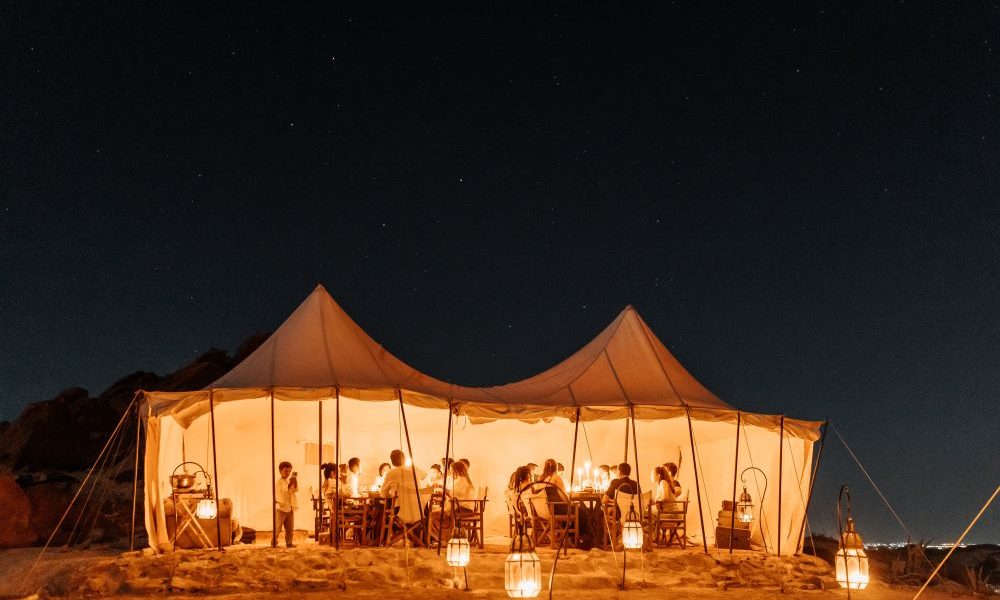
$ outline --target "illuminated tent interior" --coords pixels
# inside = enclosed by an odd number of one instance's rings
[[[669,461],[681,464],[678,479],[690,496],[687,531],[694,543],[703,544],[694,468],[696,464],[707,544],[713,544],[717,513],[733,494],[734,469],[756,466],[766,473],[768,486],[761,506],[764,478],[748,477],[748,489],[763,517],[753,527],[755,540],[774,552],[780,539],[781,554],[797,552],[801,545],[803,519],[810,489],[813,445],[821,423],[738,411],[712,394],[684,369],[632,307],[627,307],[604,331],[568,359],[532,378],[501,386],[474,388],[450,384],[417,371],[379,346],[346,314],[321,285],[317,288],[256,351],[205,390],[185,392],[144,392],[141,412],[146,422],[144,519],[152,548],[164,550],[171,548],[162,504],[171,494],[170,475],[182,461],[196,461],[214,476],[218,497],[232,499],[234,516],[244,525],[266,532],[272,529],[273,463],[292,461],[300,482],[295,528],[312,530],[314,517],[309,495],[319,493],[321,444],[323,462],[334,462],[339,404],[340,463],[357,456],[362,462],[361,485],[368,485],[393,448],[408,452],[403,420],[405,415],[414,464],[425,470],[445,456],[449,413],[454,414],[451,457],[469,459],[473,485],[489,489],[485,520],[486,536],[507,535],[507,517],[502,495],[512,471],[519,465],[553,458],[565,465],[569,484],[576,417],[581,421],[575,464],[616,464],[624,459],[629,410],[634,411],[638,461],[629,440],[627,461],[645,490],[653,466]],[[212,408],[214,416],[217,473],[213,473]],[[740,446],[737,460],[737,422]]]

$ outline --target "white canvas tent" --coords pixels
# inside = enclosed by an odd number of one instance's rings
[[[145,478],[145,521],[152,548],[170,547],[162,507],[170,492],[169,474],[184,460],[194,460],[213,472],[213,419],[217,494],[233,501],[235,518],[258,530],[271,530],[273,461],[291,460],[299,474],[301,491],[295,526],[311,530],[313,516],[308,496],[320,487],[319,462],[333,462],[335,442],[339,441],[341,462],[354,455],[361,459],[367,484],[392,449],[408,450],[404,430],[404,417],[414,463],[424,468],[444,457],[449,419],[454,418],[451,456],[470,459],[473,484],[490,489],[486,520],[487,535],[506,534],[506,514],[501,495],[512,470],[519,465],[554,458],[571,469],[575,420],[581,423],[575,463],[616,464],[627,455],[643,487],[653,466],[669,461],[681,463],[678,478],[691,495],[687,532],[699,543],[714,543],[715,514],[733,493],[734,472],[751,465],[761,468],[768,478],[758,539],[787,555],[800,549],[803,520],[810,488],[813,443],[819,436],[820,423],[737,411],[699,384],[661,343],[633,308],[628,307],[590,343],[556,366],[526,380],[502,386],[475,388],[450,384],[417,371],[379,346],[342,310],[322,286],[318,286],[265,343],[231,371],[204,390],[185,392],[145,392],[142,413],[146,421]],[[634,457],[634,440],[624,447],[632,413],[639,458]],[[764,481],[751,479],[750,491],[758,504]],[[699,504],[705,515],[703,541]]]

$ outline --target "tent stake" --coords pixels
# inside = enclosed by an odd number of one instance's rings
[[[419,485],[416,474],[416,464],[413,457],[411,441],[409,435],[403,399],[401,389],[397,387],[397,392],[404,429],[406,437],[408,451],[411,462],[411,470],[417,498],[417,503],[418,507],[422,507]],[[422,516],[421,519],[425,535],[427,532],[427,523]],[[405,530],[405,522],[404,524],[404,545],[407,537]],[[443,509],[443,499],[442,497],[442,511]]]
[[[816,479],[825,444],[825,440],[829,429],[829,421],[826,421],[823,426],[823,431],[820,440],[820,446],[812,472],[809,489],[806,501],[804,514],[797,539],[801,541],[808,517],[808,511],[811,504],[811,500]],[[810,528],[810,537],[813,549],[813,555],[816,552],[814,543],[812,541],[811,534],[812,530]]]
[[[778,511],[777,534],[777,556],[781,557],[781,526],[782,504],[783,457],[784,423],[785,417],[781,414],[780,421],[779,446],[779,467],[778,490]]]
[[[214,390],[210,388],[209,401],[212,449],[213,477],[215,485],[216,520],[217,536],[217,546],[219,551],[223,552],[223,543],[221,535],[221,520],[218,515],[221,497],[217,469],[216,434],[214,411]]]
[[[335,465],[336,476],[335,485],[334,518],[333,538],[336,549],[340,550],[339,541],[339,528],[341,507],[340,486],[340,457],[341,443],[340,436],[341,432],[340,423],[340,400],[339,387],[337,387],[335,392],[336,396],[335,413],[336,413],[335,424]]]
[[[135,528],[137,493],[139,456],[141,424],[141,415],[139,405],[136,405],[136,442],[134,469],[132,507],[130,533],[130,539],[129,552],[134,551],[135,533]]]
[[[439,525],[437,551],[438,556],[441,552],[443,525],[444,518],[445,494],[447,489],[448,473],[449,472],[452,428],[452,405],[449,401],[448,412],[448,417],[447,434],[445,460],[442,466],[443,474],[441,505],[441,513],[439,521]]]
[[[731,523],[729,539],[729,553],[733,554],[734,533],[735,525],[736,499],[736,487],[739,458],[740,426],[741,428],[741,412],[737,410],[736,437],[736,450],[734,464],[731,511]]]
[[[273,477],[276,471],[275,460],[275,444],[274,421],[274,397],[273,388],[270,389],[270,416],[271,450],[271,473],[268,479],[272,481],[271,487],[272,491],[272,548],[277,548],[277,519],[276,482]]]
[[[704,551],[708,555],[707,538],[705,533],[704,518],[701,500],[699,479],[698,477],[697,460],[695,448],[695,444],[693,434],[693,428],[690,413],[690,409],[685,403],[685,408],[689,431],[690,440],[692,452],[692,465],[694,471],[699,512],[700,523],[703,541]]]

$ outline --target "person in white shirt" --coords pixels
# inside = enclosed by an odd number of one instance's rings
[[[412,523],[421,519],[423,515],[418,495],[418,491],[415,486],[416,481],[423,480],[427,474],[417,467],[405,467],[405,455],[399,450],[393,450],[390,455],[390,461],[394,467],[386,475],[380,493],[383,498],[397,497],[400,518],[406,523]]]
[[[355,457],[349,458],[348,467],[348,489],[349,487],[351,497],[359,497],[361,494],[360,484],[361,464],[360,458]]]
[[[457,500],[473,500],[477,499],[474,487],[470,479],[467,466],[462,461],[458,461],[451,464],[451,472],[448,483],[447,495]],[[461,506],[462,509],[467,509],[471,510],[471,506]]]
[[[436,488],[442,486],[443,478],[441,467],[439,464],[435,464],[430,467],[430,470],[425,479],[420,482],[421,488]]]
[[[275,481],[275,507],[274,528],[271,545],[276,548],[278,536],[283,528],[285,532],[285,546],[293,549],[294,513],[297,507],[296,494],[298,490],[297,479],[297,473],[292,473],[292,463],[283,460],[279,465],[279,476]]]

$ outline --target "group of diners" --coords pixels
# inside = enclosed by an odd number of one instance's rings
[[[362,466],[359,458],[353,457],[338,466],[332,463],[325,463],[321,466],[323,475],[322,494],[328,505],[332,507],[333,499],[338,495],[342,498],[360,498],[372,495],[391,497],[418,489],[422,492],[443,493],[447,497],[453,497],[459,500],[470,500],[475,498],[475,490],[469,475],[470,460],[464,458],[455,460],[443,458],[440,463],[431,465],[428,471],[407,465],[405,456],[401,450],[393,450],[390,454],[390,462],[380,463],[378,472],[369,486],[361,485]],[[448,469],[448,478],[444,474],[444,469]]]
[[[617,492],[638,494],[640,487],[637,481],[631,478],[632,468],[629,463],[623,462],[616,465],[601,465],[596,469],[585,490],[584,483],[575,481],[571,490],[565,476],[563,464],[551,458],[545,460],[539,474],[537,463],[531,463],[518,467],[511,475],[507,488],[515,493],[523,492],[527,487],[529,492],[534,493],[553,486],[562,492],[562,496],[573,496],[585,491],[593,492],[602,492],[602,501],[607,504],[614,503]],[[653,510],[661,509],[668,503],[674,503],[682,494],[682,487],[676,478],[679,466],[672,462],[667,462],[653,468],[650,473],[652,489],[648,491],[648,500]],[[538,486],[546,483],[552,486]]]

